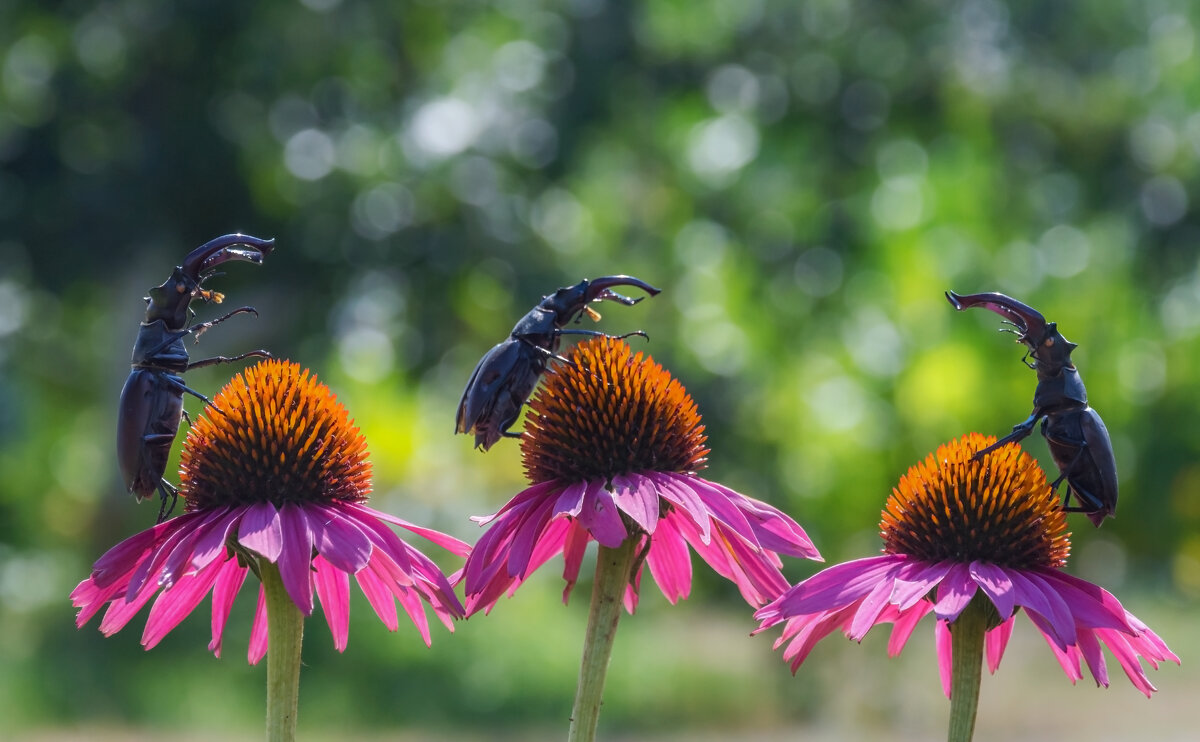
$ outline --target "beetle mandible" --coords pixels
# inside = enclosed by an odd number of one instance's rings
[[[639,279],[621,274],[583,281],[573,286],[563,287],[549,295],[516,323],[508,338],[490,349],[478,363],[462,395],[456,417],[456,433],[475,433],[475,446],[486,451],[502,437],[521,437],[507,430],[517,421],[523,406],[552,359],[570,363],[557,353],[562,334],[605,335],[599,332],[580,329],[562,329],[566,324],[586,313],[594,319],[600,318],[588,304],[609,299],[630,307],[643,299],[626,297],[611,290],[613,286],[635,286],[653,296],[661,291]],[[645,336],[645,332],[637,331],[620,337],[635,335]]]
[[[1060,334],[1055,323],[1047,323],[1043,315],[1025,304],[1003,294],[991,292],[962,296],[948,290],[946,295],[951,304],[959,311],[974,307],[983,307],[1003,316],[1015,329],[1003,328],[1018,335],[1018,340],[1029,348],[1023,362],[1037,372],[1038,381],[1030,417],[1012,428],[1012,432],[974,455],[976,461],[987,453],[1011,442],[1020,441],[1031,433],[1039,418],[1044,418],[1041,429],[1061,475],[1050,485],[1055,491],[1065,478],[1068,486],[1063,502],[1064,511],[1085,513],[1097,528],[1115,513],[1118,495],[1118,479],[1114,453],[1108,432],[1098,413],[1088,405],[1086,390],[1070,355],[1076,346]],[[1079,504],[1076,508],[1066,506],[1072,494]]]
[[[206,322],[189,327],[190,303],[195,298],[220,303],[224,295],[202,288],[202,283],[213,275],[217,266],[228,261],[237,260],[259,264],[273,248],[275,242],[241,234],[230,234],[216,238],[193,250],[162,285],[149,290],[145,318],[141,324],[132,353],[131,370],[121,393],[117,430],[117,449],[119,465],[128,490],[139,502],[157,491],[161,499],[158,520],[162,521],[175,506],[177,489],[163,478],[169,455],[183,415],[183,394],[189,393],[211,405],[210,399],[184,384],[181,374],[191,369],[240,360],[252,356],[271,357],[265,350],[255,350],[232,357],[219,356],[191,362],[183,339],[190,334],[197,336],[217,324],[240,313],[258,314],[252,307],[243,307]]]

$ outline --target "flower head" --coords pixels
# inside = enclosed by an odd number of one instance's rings
[[[232,604],[246,577],[263,560],[277,565],[289,597],[306,615],[312,613],[314,589],[340,652],[348,642],[349,580],[352,574],[380,619],[392,630],[398,629],[397,600],[429,644],[428,622],[421,601],[427,601],[447,628],[464,612],[447,578],[430,559],[398,537],[387,523],[413,531],[460,556],[469,550],[464,542],[366,507],[371,471],[365,439],[326,386],[295,364],[271,359],[248,369],[231,380],[213,400],[213,410],[192,425],[182,451],[180,496],[185,499],[185,512],[113,547],[95,563],[92,575],[71,592],[79,627],[107,606],[100,628],[107,636],[121,629],[157,593],[141,643],[151,649],[210,593],[214,594],[211,650],[220,655],[223,632]],[[262,590],[248,654],[252,664],[263,658],[267,648]]]
[[[1010,635],[1017,610],[1022,608],[1045,639],[1071,681],[1081,679],[1081,657],[1100,686],[1109,682],[1101,645],[1108,647],[1135,686],[1148,696],[1155,690],[1138,660],[1140,656],[1156,668],[1161,660],[1179,661],[1162,640],[1104,589],[1063,572],[1070,548],[1066,519],[1039,465],[1016,445],[1005,446],[975,461],[973,455],[996,439],[973,434],[947,444],[908,471],[887,501],[880,526],[885,555],[838,564],[800,583],[757,612],[761,631],[783,622],[783,634],[776,643],[795,672],[818,641],[839,628],[857,642],[876,624],[893,623],[889,654],[898,654],[922,617],[933,611],[943,688],[949,696],[950,656],[949,628],[972,600],[988,600],[995,613],[985,639],[989,671],[996,671]]]
[[[585,549],[590,539],[614,548],[631,538],[637,540],[640,561],[625,595],[626,609],[634,610],[643,562],[669,602],[689,595],[692,575],[688,544],[721,575],[733,581],[750,604],[760,606],[786,589],[779,554],[817,559],[821,558],[800,525],[779,510],[698,476],[709,451],[696,405],[681,384],[657,364],[617,338],[597,337],[573,346],[566,363],[558,364],[531,402],[522,445],[524,465],[531,484],[490,517],[475,519],[491,527],[477,543],[464,569],[468,614],[491,608],[503,593],[511,594],[539,566],[562,551],[565,560],[566,600],[577,578]]]

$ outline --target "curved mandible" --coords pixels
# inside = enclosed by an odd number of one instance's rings
[[[1022,339],[1031,338],[1035,344],[1041,339],[1047,329],[1047,322],[1041,313],[1025,304],[1006,295],[996,292],[988,292],[969,295],[959,295],[952,291],[946,291],[945,295],[954,308],[960,311],[975,307],[984,307],[1004,317],[1021,331]]]
[[[641,289],[651,296],[657,295],[661,290],[635,277],[624,275],[614,275],[597,278],[589,282],[584,296],[585,302],[612,300],[630,306],[639,302],[645,297],[633,298],[627,297],[610,290],[614,286],[632,286]]]
[[[195,249],[186,256],[181,266],[185,275],[197,281],[206,273],[222,263],[232,260],[241,260],[260,264],[263,259],[274,248],[274,239],[264,239],[239,233],[232,233],[215,238]],[[236,249],[240,244],[252,249]]]

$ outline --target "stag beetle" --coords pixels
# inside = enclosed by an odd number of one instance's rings
[[[974,460],[979,460],[987,453],[1011,442],[1020,441],[1031,433],[1038,419],[1044,417],[1041,430],[1061,475],[1050,485],[1055,491],[1065,478],[1069,486],[1062,502],[1064,511],[1085,513],[1097,528],[1115,512],[1118,494],[1118,479],[1114,453],[1108,432],[1098,413],[1088,406],[1084,384],[1069,355],[1078,345],[1069,342],[1059,333],[1055,322],[1047,323],[1043,315],[1030,307],[1003,294],[992,292],[961,296],[949,290],[946,295],[951,304],[959,311],[979,306],[1000,314],[1014,329],[1001,329],[1018,335],[1018,340],[1029,348],[1023,362],[1037,372],[1038,384],[1035,391],[1033,412],[1027,420],[1013,427],[1012,432],[974,455]],[[1072,493],[1080,505],[1076,507],[1066,506]]]
[[[183,338],[188,335],[198,336],[220,322],[242,313],[258,314],[252,307],[242,307],[210,321],[189,327],[190,303],[194,298],[220,303],[224,295],[202,288],[203,282],[214,275],[216,266],[235,259],[259,264],[273,248],[275,242],[241,234],[230,234],[216,238],[193,250],[162,285],[150,289],[145,317],[141,324],[132,353],[131,370],[121,393],[117,431],[117,449],[119,465],[128,490],[139,501],[157,491],[161,499],[159,522],[173,509],[178,495],[175,487],[163,479],[168,457],[183,414],[183,394],[189,393],[209,404],[211,400],[184,384],[181,374],[191,369],[240,360],[251,356],[271,357],[265,350],[256,350],[232,357],[219,356],[190,362]]]
[[[570,320],[578,321],[585,312],[595,321],[601,317],[587,305],[593,302],[612,300],[630,307],[645,298],[633,299],[611,291],[612,286],[636,286],[654,297],[660,290],[634,277],[617,275],[582,281],[576,285],[558,289],[554,294],[543,297],[541,302],[517,322],[508,338],[488,351],[479,362],[465,388],[457,412],[455,433],[475,433],[475,446],[486,451],[502,437],[521,437],[507,431],[518,419],[521,409],[552,359],[571,362],[557,354],[562,334],[605,335],[599,332],[580,329],[562,329]],[[646,337],[645,332],[637,331],[620,337],[635,335]]]

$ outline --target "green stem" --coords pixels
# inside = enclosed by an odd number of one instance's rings
[[[985,635],[988,619],[988,603],[978,594],[951,625],[952,646],[951,704],[948,737],[948,742],[968,742],[972,739],[977,713]]]
[[[624,591],[630,580],[636,539],[628,537],[617,549],[600,545],[589,612],[589,617],[574,708],[572,713],[568,742],[591,742],[595,739],[605,679],[620,616]]]
[[[277,565],[260,559],[259,570],[265,593],[268,629],[267,676],[267,719],[266,738],[268,742],[291,742],[295,739],[304,615],[289,596],[282,582]]]

